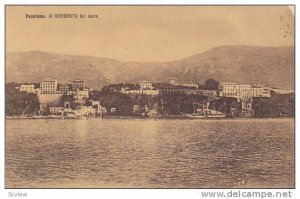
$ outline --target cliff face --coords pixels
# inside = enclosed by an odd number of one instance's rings
[[[214,78],[220,81],[235,81],[243,83],[260,83],[270,85],[277,85],[286,88],[294,88],[294,68],[295,64],[294,59],[294,46],[282,47],[233,46],[221,46],[209,50],[203,53],[179,60],[168,62],[124,62],[112,59],[95,57],[66,55],[42,52],[14,52],[6,54],[6,82],[38,82],[42,79],[49,76],[57,78],[59,82],[77,79],[81,79],[85,81],[87,86],[92,88],[99,89],[103,86],[110,83],[127,82],[137,82],[144,79],[156,82],[166,82],[173,78],[180,80],[191,80],[200,83],[208,78]]]

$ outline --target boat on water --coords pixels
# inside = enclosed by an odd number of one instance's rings
[[[200,118],[198,119],[207,118],[225,118],[226,116],[226,115],[222,113],[218,114],[214,114],[208,115],[196,113],[194,114],[187,114],[186,116],[190,118]]]
[[[209,103],[205,104],[207,105],[202,105],[202,107],[200,108],[195,109],[194,107],[194,113],[192,114],[187,114],[186,116],[190,118],[197,118],[201,119],[208,118],[225,118],[226,116],[226,114],[222,112],[211,109],[209,109]]]
[[[86,120],[89,119],[85,116],[77,116],[76,119],[82,120]]]

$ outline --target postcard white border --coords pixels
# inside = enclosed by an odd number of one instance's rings
[[[214,189],[24,189],[26,190],[18,189],[5,189],[4,178],[4,131],[4,120],[5,106],[4,101],[5,97],[4,93],[5,87],[5,80],[4,59],[5,54],[4,43],[5,45],[4,36],[4,14],[5,4],[40,4],[38,5],[47,4],[110,4],[108,5],[116,4],[120,5],[139,4],[143,4],[147,5],[154,4],[158,5],[161,4],[167,4],[178,5],[182,4],[201,5],[210,4],[208,5],[217,4],[225,5],[236,4],[242,5],[245,4],[256,4],[254,5],[267,4],[295,4],[298,8],[296,0],[290,1],[281,1],[277,0],[273,1],[259,0],[246,1],[236,0],[227,1],[221,0],[206,0],[201,2],[194,0],[183,1],[175,0],[170,1],[166,0],[153,0],[149,1],[145,0],[141,1],[135,0],[125,0],[121,1],[111,0],[105,0],[101,1],[91,0],[82,1],[76,0],[69,1],[55,0],[26,0],[22,1],[18,0],[2,0],[0,9],[2,22],[0,26],[1,31],[1,44],[2,52],[0,56],[1,62],[0,76],[2,81],[0,96],[1,101],[0,106],[1,114],[0,125],[2,128],[2,137],[0,137],[0,158],[1,162],[0,167],[0,198],[11,198],[8,193],[11,192],[17,193],[18,192],[24,192],[28,194],[27,198],[38,199],[42,198],[45,199],[73,198],[71,199],[94,198],[124,198],[137,199],[168,198],[177,199],[182,198],[201,199],[201,192],[216,190]],[[300,120],[297,113],[300,111],[298,105],[300,101],[300,87],[299,83],[300,73],[297,69],[297,63],[296,65],[296,155],[299,157],[300,152],[299,145],[300,140],[298,135],[300,132],[297,124],[299,124]],[[277,191],[287,191],[291,190],[294,198],[300,198],[299,184],[297,183],[300,178],[300,172],[296,172],[296,185],[296,189],[266,189],[266,191],[270,191],[274,193]],[[296,43],[298,34],[297,27],[300,27],[299,20],[296,18]],[[298,158],[296,156],[296,171],[300,169]],[[252,189],[248,191],[262,191],[265,189]],[[296,49],[296,57],[300,57],[300,52]],[[245,188],[241,191],[247,191]]]

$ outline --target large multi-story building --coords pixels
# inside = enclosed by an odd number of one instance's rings
[[[236,99],[243,100],[248,100],[253,97],[270,97],[270,90],[269,88],[262,85],[261,85],[239,84],[235,82],[222,82],[220,85],[219,90],[220,96],[231,97],[238,98]]]
[[[71,86],[73,90],[77,89],[82,90],[85,88],[85,84],[84,81],[80,80],[76,80],[72,81],[72,85],[71,83],[72,86]]]
[[[219,89],[220,91],[220,96],[231,97],[233,97],[239,99],[245,100],[251,98],[251,90],[252,86],[249,84],[238,84],[235,82],[221,82]]]
[[[194,88],[198,88],[198,84],[195,83],[191,81],[187,82],[179,82],[173,79],[170,81],[170,85],[171,84],[175,86],[181,86]]]
[[[218,90],[198,90],[192,89],[186,93],[191,94],[206,96],[211,97],[217,97],[218,95]]]
[[[40,89],[42,94],[49,94],[56,93],[57,89],[57,80],[52,78],[45,78],[40,84]]]
[[[265,86],[261,85],[254,85],[252,86],[253,90],[253,97],[271,97],[271,92],[270,94],[271,89]]]
[[[149,81],[144,80],[139,82],[140,89],[144,90],[148,89],[146,90],[149,90],[153,89],[153,86],[151,82]]]
[[[62,93],[68,93],[70,89],[70,84],[68,83],[60,83],[62,84],[58,84],[58,90]]]

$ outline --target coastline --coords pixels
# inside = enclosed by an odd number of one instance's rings
[[[255,119],[295,119],[295,117],[286,117],[288,116],[274,117],[269,116],[263,117],[234,117],[214,118],[193,118],[183,115],[167,115],[165,116],[116,116],[112,116],[92,117],[64,117],[58,116],[60,117],[54,116],[34,116],[30,117],[20,116],[7,116],[6,115],[5,120],[34,120],[36,119],[41,120],[41,119],[45,120],[49,119],[54,120],[83,120],[88,119],[86,120],[93,119],[108,119],[106,120],[113,119],[121,119],[119,120],[126,119],[130,119],[134,120],[138,119],[147,120],[175,120],[179,119],[184,120],[234,120]]]

